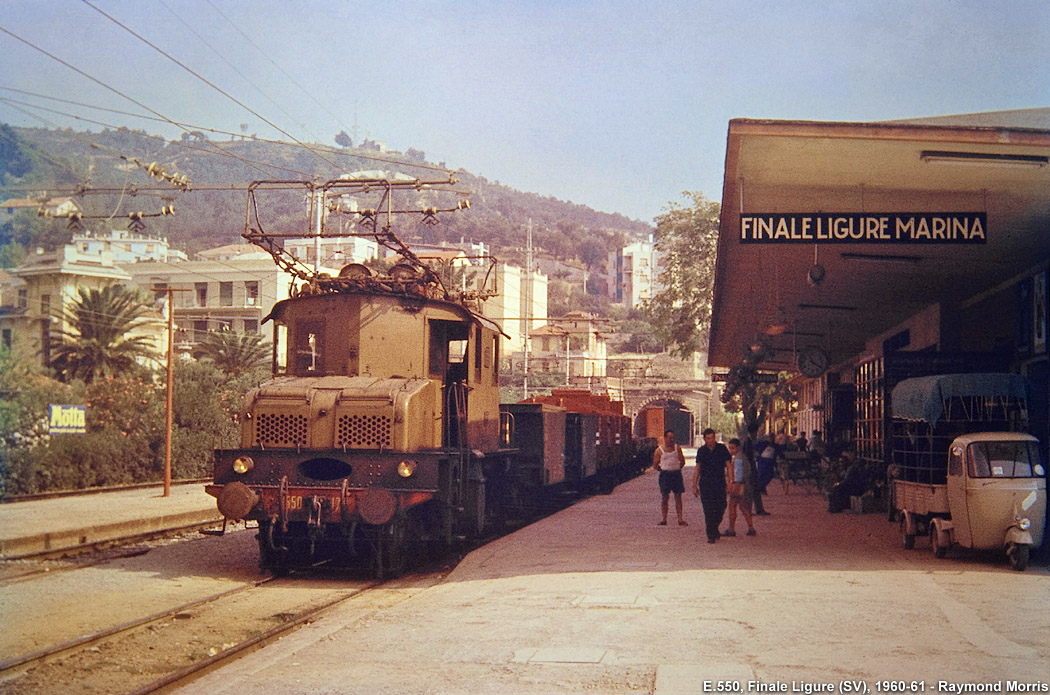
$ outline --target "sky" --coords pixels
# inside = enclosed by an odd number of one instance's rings
[[[378,0],[25,0],[0,1],[0,122],[23,126],[102,128],[39,107],[176,138],[183,132],[169,124],[52,101],[15,90],[150,116],[143,106],[173,121],[226,131],[256,133],[261,137],[333,144],[338,131],[385,142],[392,150],[421,149],[429,159],[517,188],[650,222],[690,190],[721,201],[727,125],[731,118],[873,121],[1050,106],[1050,3],[1045,0],[796,0]],[[196,73],[197,77],[132,35],[132,30]],[[26,41],[64,61],[86,76],[26,45]]]

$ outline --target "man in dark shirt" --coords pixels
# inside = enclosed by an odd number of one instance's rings
[[[716,442],[716,436],[713,429],[708,428],[703,431],[704,445],[697,450],[696,460],[697,464],[693,482],[693,494],[700,497],[704,513],[708,543],[715,543],[720,536],[720,527],[727,505],[726,465],[731,459],[728,449],[723,445]]]

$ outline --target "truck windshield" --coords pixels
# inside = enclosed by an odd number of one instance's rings
[[[978,442],[970,445],[970,476],[982,478],[1025,478],[1043,475],[1039,459],[1039,453],[1034,442],[1022,441],[996,441],[994,442]]]

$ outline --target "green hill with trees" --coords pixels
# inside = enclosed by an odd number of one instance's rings
[[[177,141],[126,128],[82,132],[0,125],[0,193],[5,199],[41,196],[72,196],[83,211],[85,229],[124,225],[130,212],[154,213],[166,205],[174,206],[174,217],[146,218],[146,233],[164,236],[187,253],[238,241],[244,225],[247,184],[256,180],[326,181],[348,172],[377,169],[426,179],[448,177],[420,151],[382,152],[369,140],[351,148],[347,134],[341,132],[330,145],[301,145],[262,140],[246,135],[186,132]],[[457,190],[467,191],[471,209],[439,216],[437,225],[425,225],[406,218],[396,232],[409,244],[467,240],[486,243],[501,260],[523,261],[527,221],[532,220],[534,245],[539,253],[562,260],[576,260],[591,267],[611,250],[651,232],[651,225],[622,215],[599,212],[580,204],[520,191],[460,169],[455,175]],[[55,247],[69,240],[68,221],[39,219],[32,212],[0,223],[0,265],[33,246]],[[170,176],[187,177],[189,185],[182,187],[151,178],[145,169],[154,163]],[[437,194],[421,191],[418,203],[442,206]],[[112,221],[91,218],[112,216]]]

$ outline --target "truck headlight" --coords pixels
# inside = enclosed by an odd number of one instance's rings
[[[239,474],[245,474],[254,468],[254,462],[252,458],[248,456],[240,456],[235,459],[232,466],[234,471]]]
[[[1018,523],[1019,528],[1022,530],[1028,530],[1031,526],[1031,520],[1027,518],[1021,518]]]
[[[404,478],[409,478],[415,473],[417,466],[416,462],[408,460],[401,460],[397,466],[397,471],[400,476]]]

